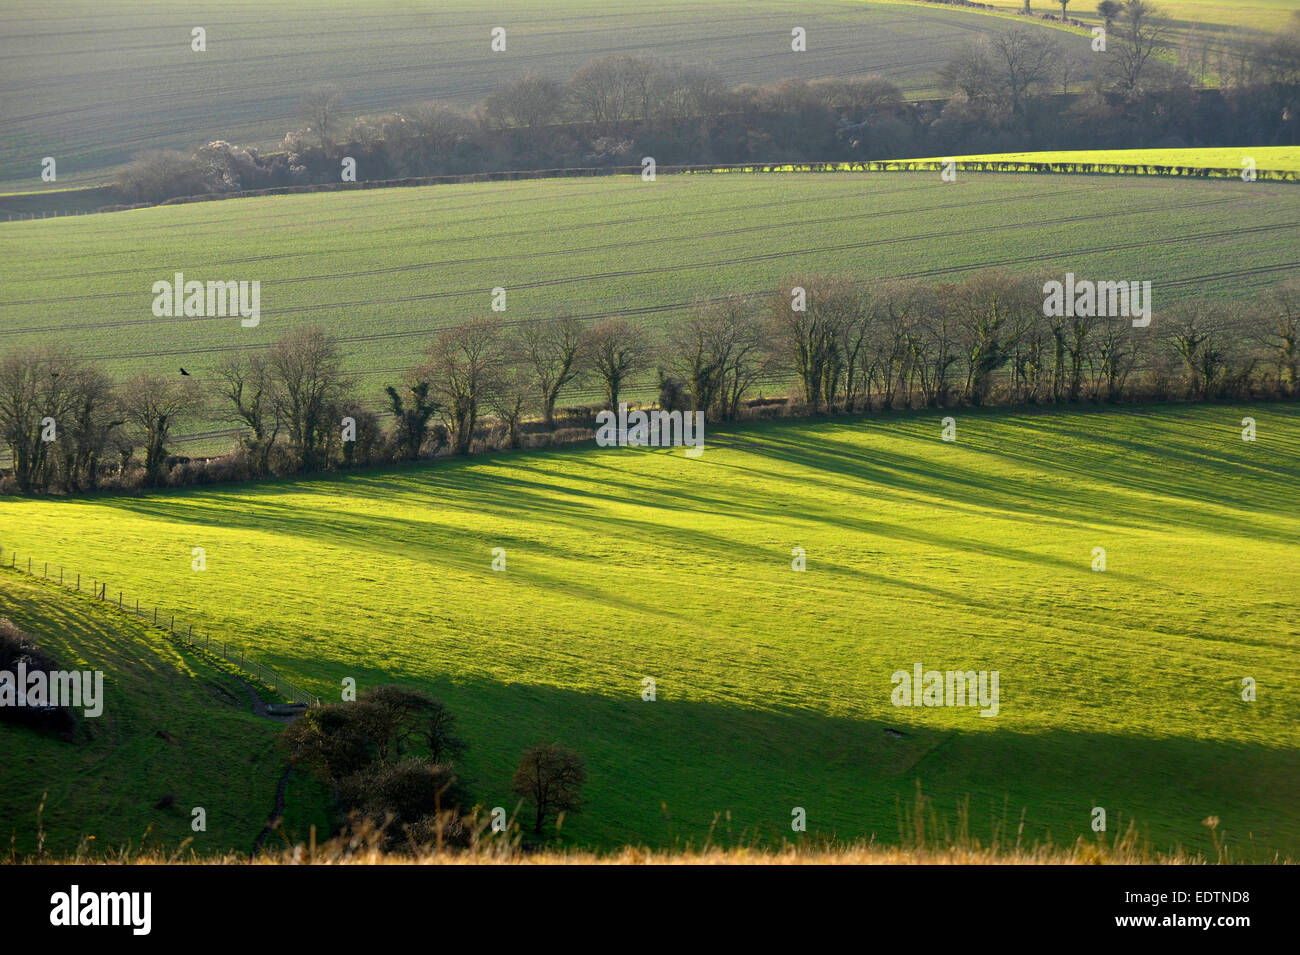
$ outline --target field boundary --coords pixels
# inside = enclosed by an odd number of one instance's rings
[[[175,614],[166,613],[157,606],[142,608],[138,598],[131,604],[125,601],[124,592],[119,589],[116,605],[107,594],[108,582],[91,577],[92,588],[88,591],[81,589],[81,573],[76,573],[75,584],[68,582],[73,579],[64,566],[58,565],[58,578],[50,576],[51,563],[42,561],[40,575],[35,572],[33,557],[29,556],[26,569],[17,564],[17,550],[8,547],[9,569],[58,585],[62,589],[86,594],[93,599],[136,617],[161,632],[171,640],[220,659],[237,670],[252,677],[290,702],[320,707],[321,700],[247,654],[243,648],[195,632],[192,624],[178,631]],[[0,568],[7,548],[0,544]]]
[[[943,172],[949,170],[961,172],[1067,175],[1135,175],[1224,180],[1241,178],[1241,169],[1152,163],[1038,162],[1019,160],[974,160],[917,159],[801,162],[756,162],[657,166],[656,175],[729,174]],[[534,170],[515,170],[439,176],[306,184],[175,197],[153,203],[111,204],[92,210],[60,210],[7,214],[7,222],[121,211],[233,199],[407,187],[570,178],[588,178],[643,174],[641,165],[601,167],[574,167]],[[1300,183],[1300,170],[1258,169],[1254,173],[1257,181]]]

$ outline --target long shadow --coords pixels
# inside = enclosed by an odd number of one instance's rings
[[[969,798],[973,834],[987,842],[996,823],[1011,842],[1024,810],[1024,839],[1072,843],[1077,836],[1096,838],[1090,829],[1092,806],[1105,806],[1112,831],[1134,818],[1161,850],[1180,845],[1213,854],[1202,819],[1217,814],[1236,847],[1252,832],[1255,846],[1300,853],[1300,807],[1292,797],[1300,780],[1300,751],[1259,741],[1151,738],[1101,730],[1028,733],[996,728],[1006,715],[984,720],[968,709],[961,728],[939,727],[954,712],[898,707],[888,722],[839,718],[808,710],[764,710],[678,699],[676,688],[660,682],[655,701],[642,700],[641,674],[628,674],[627,693],[617,699],[542,686],[442,679],[421,685],[450,706],[471,746],[463,771],[473,780],[474,797],[487,806],[516,806],[508,784],[520,751],[539,742],[559,741],[584,755],[588,776],[584,811],[565,820],[566,840],[593,845],[702,843],[712,829],[714,842],[778,841],[823,836],[898,841],[898,804],[911,805],[918,780],[942,819],[953,820],[960,801]],[[794,806],[808,811],[808,836],[796,837],[789,826]],[[383,672],[360,672],[360,686],[390,680]]]

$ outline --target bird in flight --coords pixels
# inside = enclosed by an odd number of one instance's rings
[[[184,376],[190,376],[188,371],[186,371],[182,366],[180,369],[180,373]]]

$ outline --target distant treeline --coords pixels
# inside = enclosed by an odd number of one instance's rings
[[[755,174],[789,172],[823,173],[917,171],[945,172],[951,163],[954,172],[993,172],[1046,174],[1141,175],[1212,179],[1241,179],[1243,168],[1195,166],[1157,163],[1124,163],[1091,161],[971,160],[914,160],[875,160],[656,166],[656,175],[718,173]],[[220,193],[205,193],[169,198],[157,204],[184,204],[230,198],[479,182],[495,182],[550,178],[584,178],[642,173],[643,166],[575,167],[471,173],[453,175],[279,186]],[[1255,169],[1257,181],[1300,182],[1300,171],[1289,169]],[[101,212],[155,204],[140,203],[132,205],[112,205]],[[1242,149],[1243,159],[1250,150]]]
[[[682,321],[656,330],[619,317],[588,324],[568,316],[507,324],[499,318],[481,319],[432,332],[421,363],[382,390],[383,405],[372,408],[346,371],[337,340],[318,327],[294,327],[269,348],[230,354],[209,380],[146,372],[117,384],[100,368],[55,346],[23,348],[0,357],[0,433],[12,454],[12,466],[0,478],[3,492],[64,492],[201,484],[590,440],[598,411],[654,389],[661,410],[702,411],[712,423],[776,416],[859,413],[885,409],[1186,399],[1295,397],[1297,393],[1300,281],[1283,282],[1252,302],[1193,299],[1155,310],[1148,324],[1135,302],[1141,286],[1133,282],[1134,316],[1114,315],[1123,283],[1098,283],[1095,297],[1047,293],[1052,283],[1074,284],[1063,276],[1031,277],[989,271],[943,285],[908,281],[860,282],[841,276],[796,275],[768,295],[730,296],[698,303]],[[239,429],[238,445],[224,456],[194,460],[171,453],[182,429],[226,421]],[[600,389],[600,404],[573,407],[573,395],[588,386]]]
[[[878,76],[785,81],[765,86],[729,86],[716,72],[638,57],[615,56],[589,61],[565,81],[530,73],[506,81],[474,108],[464,111],[434,102],[380,115],[350,116],[343,94],[334,87],[315,87],[299,103],[300,122],[277,149],[265,153],[218,139],[189,154],[164,150],[142,154],[119,175],[116,188],[122,204],[149,203],[174,198],[342,182],[348,164],[359,181],[386,181],[522,170],[629,166],[652,156],[660,166],[883,160],[890,157],[1051,150],[1300,143],[1300,23],[1272,39],[1196,41],[1174,50],[1150,4],[1131,1],[1113,10],[1106,53],[1092,53],[1093,73],[1083,93],[1080,60],[1059,46],[1060,34],[1021,26],[962,46],[940,72],[947,100],[908,103],[897,86]],[[1161,58],[1169,51],[1177,52],[1178,66]],[[1213,78],[1220,88],[1203,88]]]

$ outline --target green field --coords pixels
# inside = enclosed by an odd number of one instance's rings
[[[1159,9],[1168,27],[1178,35],[1194,28],[1201,28],[1216,33],[1251,31],[1272,32],[1286,27],[1296,11],[1300,11],[1300,0],[1152,0]],[[1067,16],[1090,24],[1102,22],[1096,11],[1097,0],[1071,0]],[[1060,14],[1060,3],[1053,0],[1030,0],[1033,12]],[[1009,11],[1019,11],[1023,5],[1023,0],[978,0],[983,3]]]
[[[280,724],[252,714],[248,690],[228,674],[174,645],[164,636],[90,601],[7,569],[0,573],[0,617],[8,617],[67,669],[103,671],[105,704],[101,717],[82,720],[90,739],[71,744],[5,723],[0,724],[0,837],[20,857],[36,851],[39,830],[43,829],[47,851],[69,853],[85,838],[88,851],[108,852],[128,844],[174,851],[188,837],[197,853],[248,852],[270,814],[284,760],[273,743]],[[328,824],[321,796],[311,782],[295,782],[287,800],[286,829],[306,837],[308,824]],[[192,808],[206,810],[207,832],[191,830]],[[176,796],[171,808],[154,808],[164,794]],[[45,802],[38,828],[38,808]]]
[[[1257,170],[1300,171],[1300,147],[1215,147],[1148,149],[1039,151],[938,157],[925,160],[901,160],[907,162],[953,159],[959,162],[1088,163],[1126,165],[1162,165],[1188,168],[1241,169],[1244,158],[1254,158]]]
[[[788,835],[792,806],[807,808],[810,835],[897,837],[896,797],[909,800],[919,779],[946,818],[969,796],[973,833],[986,838],[995,819],[1014,831],[1024,810],[1026,840],[1087,835],[1091,806],[1106,807],[1112,832],[1134,818],[1157,846],[1211,850],[1201,819],[1217,814],[1238,858],[1300,852],[1300,729],[1296,645],[1300,406],[1267,404],[1135,407],[1093,412],[958,412],[958,443],[941,443],[938,414],[762,425],[712,439],[698,461],[674,451],[594,449],[500,455],[352,475],[130,497],[0,502],[0,543],[160,601],[200,627],[224,634],[327,699],[351,676],[362,688],[398,678],[447,700],[472,746],[465,766],[482,803],[513,808],[509,774],[522,748],[555,738],[586,754],[588,810],[565,823],[570,839],[588,845],[703,839],[718,812],[720,840]],[[894,708],[890,675],[918,663],[933,669],[998,670],[1002,705],[995,719],[968,708]],[[1258,442],[1240,440],[1242,416],[1258,420]],[[191,547],[206,547],[208,571],[190,570]],[[1239,698],[1242,678],[1258,681],[1257,703]],[[491,571],[492,548],[506,548],[507,571]],[[807,549],[807,571],[791,570],[793,547]],[[1092,571],[1093,547],[1106,548],[1107,571]],[[640,699],[645,676],[657,680],[657,701]]]
[[[40,187],[40,159],[53,154],[59,163],[59,183],[99,182],[139,150],[157,147],[189,149],[218,138],[249,144],[278,142],[295,123],[295,104],[305,89],[326,80],[343,90],[350,113],[377,113],[423,99],[472,106],[503,81],[532,70],[566,80],[585,61],[605,55],[636,54],[716,70],[730,83],[771,83],[789,77],[884,75],[912,95],[933,94],[938,71],[957,46],[972,36],[1009,30],[1014,24],[957,10],[848,0],[810,0],[794,7],[774,0],[621,0],[613,7],[604,0],[505,0],[488,8],[469,2],[448,5],[381,0],[359,4],[348,0],[230,0],[216,7],[193,0],[163,3],[11,0],[0,15],[0,84],[6,89],[6,108],[0,120],[0,179],[12,189]],[[796,56],[789,47],[794,25],[808,30],[809,50]],[[505,53],[490,51],[490,30],[497,25],[508,30]],[[207,52],[190,50],[191,29],[207,29]],[[1086,38],[1060,39],[1086,63]]]
[[[292,325],[322,324],[340,338],[364,399],[379,406],[383,388],[416,362],[433,329],[491,313],[491,288],[507,288],[507,322],[526,321],[565,312],[586,317],[623,313],[651,324],[671,322],[702,297],[769,290],[800,271],[845,272],[860,277],[957,278],[982,268],[1150,279],[1159,305],[1190,295],[1244,297],[1300,271],[1300,209],[1294,184],[1003,174],[963,174],[952,184],[931,173],[663,176],[651,184],[634,177],[475,184],[243,199],[72,218],[6,223],[0,232],[0,349],[59,339],[118,376],[145,369],[172,375],[180,365],[201,379],[230,350],[267,346]],[[188,278],[261,280],[261,324],[248,330],[231,318],[158,318],[151,313],[152,285],[179,270]]]

